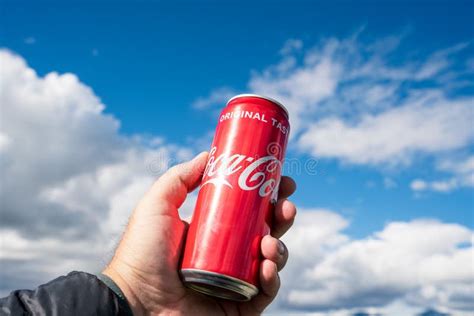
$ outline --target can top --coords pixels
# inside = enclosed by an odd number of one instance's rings
[[[274,99],[269,97],[256,94],[240,94],[238,95],[237,95],[228,100],[227,104],[228,104],[235,99],[243,97],[252,97],[264,99],[270,101],[280,107],[285,113],[288,118],[289,116],[289,115],[288,111],[284,105],[278,101]]]

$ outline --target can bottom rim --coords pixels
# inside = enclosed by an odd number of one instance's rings
[[[180,272],[185,286],[201,293],[224,299],[236,301],[247,301],[249,300],[258,293],[258,288],[251,284],[236,278],[218,273],[195,269],[182,269]]]

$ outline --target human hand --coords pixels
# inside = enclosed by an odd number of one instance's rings
[[[278,240],[292,225],[296,212],[294,204],[285,199],[297,189],[295,183],[290,177],[282,177],[280,186],[279,199],[275,207],[274,222],[271,235],[262,238],[261,247],[263,258],[260,269],[261,292],[248,302],[234,302],[203,295],[186,288],[181,281],[178,273],[179,263],[188,224],[179,217],[178,209],[183,203],[187,195],[199,185],[206,164],[208,153],[201,153],[191,161],[172,167],[156,181],[138,204],[132,215],[114,256],[109,264],[103,272],[115,281],[124,293],[135,315],[256,315],[261,314],[276,296],[280,285],[278,273],[284,266],[288,257],[288,251],[282,242]]]

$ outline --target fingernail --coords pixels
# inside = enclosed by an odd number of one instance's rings
[[[278,241],[278,251],[280,255],[283,255],[285,252],[285,247],[283,243],[284,242]]]
[[[203,151],[201,152],[194,157],[193,160],[195,160],[199,158],[199,157],[205,153],[205,151]]]

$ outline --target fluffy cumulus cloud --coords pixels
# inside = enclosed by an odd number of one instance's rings
[[[342,163],[380,167],[397,167],[410,165],[419,157],[444,157],[464,151],[474,142],[474,100],[472,92],[474,75],[473,67],[468,67],[473,47],[468,43],[461,43],[431,52],[412,52],[402,49],[403,41],[407,34],[382,38],[376,41],[365,41],[363,29],[347,39],[328,38],[311,47],[303,49],[303,42],[294,39],[287,42],[280,53],[282,57],[280,62],[260,71],[253,72],[248,82],[248,90],[276,98],[288,107],[292,126],[292,136],[299,149],[318,158],[336,159]],[[218,101],[216,92],[212,92],[207,100],[208,104]],[[452,188],[462,186],[457,180],[447,185]]]
[[[1,115],[0,136],[0,162],[2,183],[0,187],[1,217],[0,226],[1,292],[14,288],[33,285],[74,269],[97,271],[106,261],[123,228],[134,205],[157,175],[169,165],[191,156],[189,150],[167,143],[160,139],[146,139],[140,136],[126,137],[119,134],[119,121],[110,115],[104,114],[104,106],[92,90],[73,74],[60,74],[52,72],[40,77],[26,63],[22,58],[7,50],[0,50],[0,111]]]
[[[357,312],[397,314],[394,305],[404,306],[414,312],[429,307],[457,315],[469,314],[474,308],[472,300],[474,292],[473,246],[473,231],[461,225],[445,223],[434,220],[416,220],[408,222],[390,222],[382,230],[362,239],[350,239],[343,231],[349,224],[345,218],[329,210],[309,209],[299,213],[294,229],[284,239],[291,251],[291,258],[282,276],[283,286],[277,302],[279,311],[324,312],[345,315]]]

